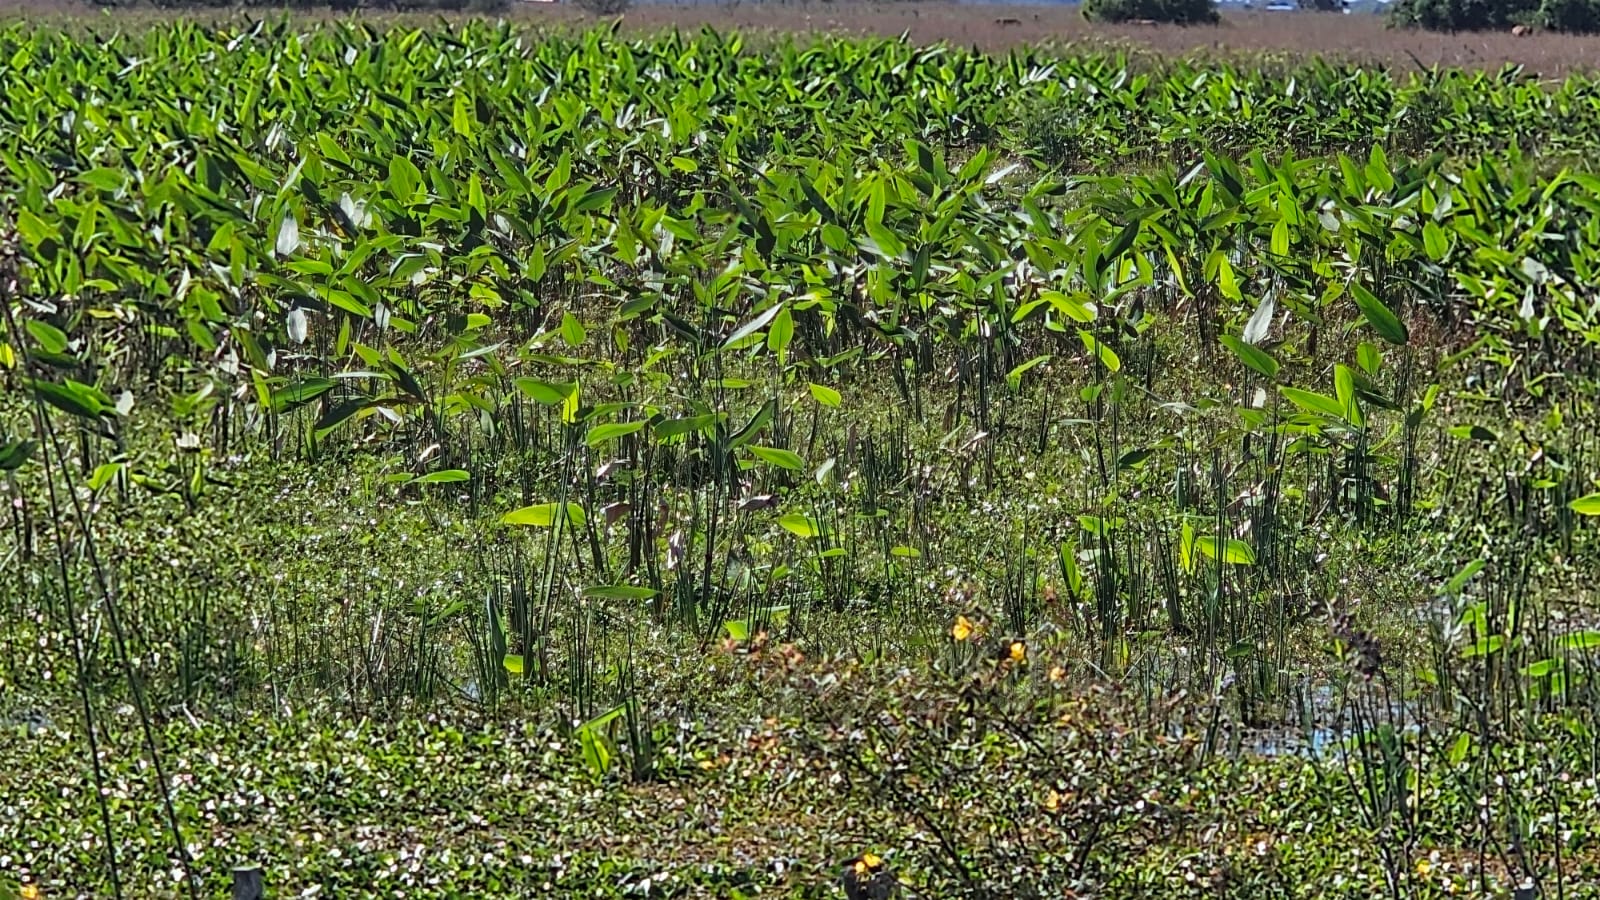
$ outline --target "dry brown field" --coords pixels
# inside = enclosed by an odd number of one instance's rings
[[[1088,24],[1075,6],[1001,6],[926,2],[768,3],[638,5],[624,16],[625,27],[644,29],[711,26],[761,32],[896,35],[904,33],[918,43],[944,42],[994,52],[1026,45],[1111,45],[1161,58],[1277,54],[1293,57],[1319,56],[1404,69],[1435,66],[1498,69],[1510,63],[1550,77],[1600,67],[1600,37],[1539,34],[1520,36],[1509,33],[1439,34],[1387,28],[1382,15],[1297,12],[1225,12],[1220,26],[1184,27]],[[521,16],[566,21],[579,15],[575,8],[525,2],[519,12]]]
[[[1090,24],[1083,19],[1077,6],[962,4],[947,2],[847,0],[760,0],[756,2],[669,2],[638,3],[621,18],[624,31],[643,34],[669,28],[736,30],[751,36],[864,35],[895,36],[904,34],[918,44],[946,43],[996,53],[1023,46],[1118,49],[1151,62],[1193,57],[1249,58],[1259,63],[1263,56],[1289,61],[1315,56],[1405,71],[1436,66],[1496,70],[1508,65],[1520,65],[1529,73],[1550,78],[1600,69],[1600,36],[1494,33],[1441,34],[1390,29],[1381,15],[1299,12],[1227,11],[1220,25],[1191,27]],[[142,8],[105,10],[71,0],[0,0],[0,21],[18,19],[92,24],[98,31],[110,23],[128,24],[179,15]],[[596,21],[566,0],[551,3],[515,1],[507,17],[532,25],[564,29]],[[368,13],[375,18],[438,22],[437,13],[402,15]],[[238,15],[217,10],[199,10],[182,14],[210,20]],[[301,17],[324,18],[328,13],[295,13]]]

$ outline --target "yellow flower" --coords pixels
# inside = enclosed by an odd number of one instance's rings
[[[1019,664],[1026,662],[1026,648],[1024,643],[1020,641],[1015,641],[1010,644],[1009,653],[1011,660]]]
[[[1060,682],[1064,680],[1066,676],[1064,668],[1060,666],[1053,666],[1049,673],[1049,677],[1052,682]]]
[[[877,869],[881,866],[882,862],[881,858],[870,852],[866,852],[860,856],[854,865],[854,870],[857,875],[865,875]]]
[[[1051,813],[1055,813],[1059,810],[1061,803],[1061,796],[1057,790],[1051,788],[1044,802],[1044,806],[1047,811]]]
[[[951,630],[952,637],[959,642],[965,641],[970,637],[974,630],[972,623],[964,616],[958,616],[954,625]]]
[[[1415,868],[1418,875],[1424,878],[1428,877],[1433,865],[1430,860],[1426,858],[1419,858],[1415,864]]]
[[[22,900],[37,900],[40,896],[40,892],[37,886],[33,884],[25,884],[21,886],[19,895]]]

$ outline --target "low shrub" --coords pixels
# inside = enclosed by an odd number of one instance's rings
[[[1214,0],[1084,0],[1082,13],[1089,21],[1110,23],[1133,22],[1145,22],[1182,25],[1215,24],[1221,20]]]

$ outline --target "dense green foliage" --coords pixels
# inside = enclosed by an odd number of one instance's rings
[[[596,895],[775,887],[794,896],[825,896],[840,864],[873,847],[924,896],[1025,896],[1045,883],[1093,893],[1239,890],[1349,897],[1544,886],[1593,876],[1594,828],[1594,552],[1600,178],[1558,163],[1593,148],[1597,82],[1542,85],[1514,71],[1393,76],[1312,62],[1289,70],[1188,64],[1151,72],[1113,55],[992,57],[883,40],[746,47],[737,36],[538,35],[505,25],[421,28],[245,23],[218,31],[182,23],[111,38],[0,30],[1,291],[0,480],[8,506],[0,645],[0,714],[19,734],[0,751],[4,803],[0,873],[104,897],[114,877],[217,889],[233,856],[258,856],[290,883],[334,891],[427,868],[440,880],[407,896],[498,892],[530,875]]]
[[[1403,27],[1417,27],[1438,31],[1469,31],[1510,30],[1519,26],[1559,32],[1590,34],[1600,32],[1600,3],[1591,0],[1463,0],[1397,0],[1389,10],[1390,22]]]

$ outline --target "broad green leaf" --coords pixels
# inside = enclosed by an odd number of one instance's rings
[[[1097,313],[1097,309],[1094,304],[1065,293],[1051,290],[1042,292],[1041,297],[1049,302],[1054,309],[1071,319],[1083,324],[1089,324],[1095,320]]]
[[[426,474],[414,479],[413,484],[439,484],[463,482],[470,479],[470,473],[465,470],[457,469],[442,470]]]
[[[40,398],[50,405],[75,417],[93,419],[114,414],[115,404],[99,388],[69,379],[60,383],[33,378],[31,385]]]
[[[1600,516],[1600,493],[1593,493],[1571,501],[1569,505],[1571,510],[1582,515],[1591,516]]]
[[[586,521],[584,512],[580,504],[568,502],[563,508],[562,504],[550,503],[531,505],[505,514],[501,520],[502,524],[545,528],[554,526],[564,513],[566,521],[575,527],[583,527]]]
[[[1091,333],[1085,330],[1079,330],[1079,337],[1088,351],[1096,355],[1101,365],[1110,372],[1114,373],[1120,370],[1121,365],[1120,360],[1113,350]]]
[[[570,312],[564,312],[560,330],[563,339],[569,347],[576,348],[582,345],[586,339],[586,330],[578,319]]]
[[[1197,536],[1194,543],[1205,556],[1216,560],[1220,556],[1223,562],[1235,565],[1255,565],[1256,558],[1252,548],[1244,541],[1230,538],[1224,541],[1215,536]]]
[[[1322,394],[1282,385],[1279,389],[1281,394],[1297,406],[1310,413],[1337,420],[1344,418],[1345,410],[1337,400]]]
[[[590,448],[596,448],[609,441],[640,431],[646,426],[647,422],[643,421],[603,424],[590,429],[586,435],[585,442]]]
[[[1566,634],[1560,638],[1560,644],[1564,649],[1582,651],[1600,648],[1600,630],[1587,629]]]
[[[727,349],[736,345],[771,323],[785,307],[783,304],[774,304],[734,331],[722,344],[722,349]]]
[[[582,595],[589,598],[625,601],[649,600],[657,596],[659,592],[652,588],[621,585],[603,585],[583,588]]]
[[[817,402],[825,406],[836,408],[841,407],[842,397],[838,391],[832,388],[814,383],[809,383],[809,389],[811,394]]]
[[[1279,365],[1275,359],[1265,351],[1230,335],[1223,335],[1220,339],[1221,343],[1230,350],[1247,366],[1270,380],[1274,378],[1279,370]]]
[[[1383,339],[1394,345],[1405,345],[1408,340],[1408,331],[1404,325],[1387,306],[1370,291],[1358,282],[1351,282],[1350,289],[1358,306],[1369,324]]]
[[[787,306],[783,306],[772,322],[767,335],[767,345],[770,350],[778,355],[780,367],[786,363],[787,349],[794,335],[794,328],[792,316]]]
[[[273,411],[282,413],[290,411],[313,401],[332,390],[335,385],[333,380],[321,377],[309,377],[272,392],[269,405]]]
[[[704,414],[697,416],[662,420],[655,425],[654,429],[658,438],[663,440],[698,431],[707,431],[715,425],[718,417],[714,414]]]
[[[800,455],[786,449],[751,445],[748,448],[755,456],[768,463],[790,471],[800,471],[805,467]]]
[[[37,448],[36,442],[29,440],[21,440],[0,445],[0,471],[14,471],[18,469],[30,458]]]
[[[1020,388],[1022,376],[1030,370],[1050,360],[1051,355],[1040,355],[1018,365],[1009,372],[1006,377],[1009,387],[1014,391]]]
[[[799,514],[786,514],[778,519],[779,525],[797,536],[805,539],[816,538],[821,532],[817,521],[812,517]]]

